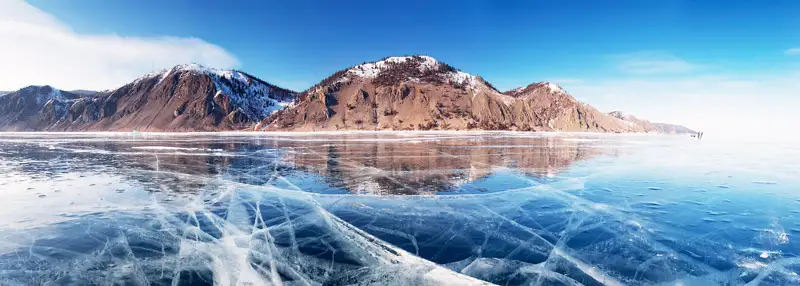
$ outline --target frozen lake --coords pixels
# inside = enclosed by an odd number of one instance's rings
[[[494,132],[479,133],[217,134],[142,134],[134,133],[74,134],[0,133],[0,285],[465,285],[476,284],[529,285],[800,285],[800,191],[800,144],[698,140],[685,136],[574,134]]]

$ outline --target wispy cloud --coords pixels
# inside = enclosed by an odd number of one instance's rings
[[[75,33],[67,26],[48,14],[20,0],[0,1],[0,50],[0,90],[12,90],[31,84],[48,84],[64,89],[105,89],[114,88],[128,82],[145,73],[158,69],[170,67],[177,64],[194,62],[218,68],[232,68],[238,66],[238,60],[225,49],[196,38],[173,37],[169,36],[155,37],[127,37],[116,35],[91,35]]]
[[[670,54],[654,52],[639,52],[621,55],[612,56],[617,62],[617,68],[623,72],[635,74],[653,74],[676,73],[680,73],[692,71],[698,68],[698,66],[675,56]]]
[[[791,48],[786,50],[783,52],[787,55],[800,55],[800,48]]]

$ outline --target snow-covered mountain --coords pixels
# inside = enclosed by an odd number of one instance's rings
[[[117,89],[99,92],[83,91],[68,92],[45,86],[31,86],[0,97],[0,130],[41,131],[206,131],[233,130],[505,130],[538,131],[646,132],[680,133],[692,131],[682,126],[654,123],[617,112],[606,114],[576,99],[555,82],[537,82],[502,93],[481,77],[464,72],[431,57],[418,55],[387,58],[350,67],[339,71],[299,94],[273,85],[242,71],[214,69],[195,64],[181,65],[145,75]]]
[[[534,91],[538,91],[555,94],[567,94],[567,92],[557,84],[550,82],[545,81],[541,82],[534,83],[524,87],[520,87],[504,92],[506,94],[518,98],[531,95]]]
[[[29,86],[0,96],[0,126],[4,130],[39,130],[46,129],[54,123],[67,117],[67,112],[70,106],[75,103],[82,100],[81,96],[73,93],[61,90],[46,85],[44,86]]]
[[[241,71],[213,69],[194,64],[188,64],[145,75],[119,88],[104,92],[79,94],[50,89],[50,93],[37,91],[38,96],[31,97],[28,88],[4,96],[3,100],[15,104],[0,104],[4,107],[13,106],[24,106],[28,116],[4,116],[0,130],[38,130],[61,131],[69,130],[80,131],[94,130],[99,131],[208,131],[245,129],[292,102],[296,96],[295,92],[275,86]]]
[[[347,69],[346,75],[340,78],[339,81],[345,82],[353,79],[353,77],[375,81],[379,84],[393,84],[398,81],[417,82],[431,82],[451,85],[472,90],[485,89],[494,89],[493,87],[489,87],[480,77],[469,74],[456,69],[429,56],[403,56],[401,57],[389,57],[379,61],[358,65]]]
[[[637,126],[629,126],[622,121],[577,100],[557,84],[550,82],[538,82],[502,93],[481,77],[464,72],[428,56],[387,57],[378,61],[353,66],[337,72],[299,95],[294,105],[264,120],[257,128],[269,130],[295,130],[299,131],[320,130],[481,130],[632,132],[644,132]]]
[[[211,78],[217,91],[214,95],[215,99],[224,96],[230,98],[230,103],[251,120],[260,120],[291,103],[294,99],[296,93],[270,84],[244,72],[235,70],[222,70],[205,67],[197,64],[188,64],[174,67],[155,74],[151,74],[137,80],[137,81],[158,76],[160,83],[172,77],[193,76],[206,76]]]

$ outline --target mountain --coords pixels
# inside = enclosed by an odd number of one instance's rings
[[[629,125],[640,126],[645,130],[639,131],[642,132],[661,133],[672,134],[693,134],[697,132],[684,126],[664,123],[658,123],[647,121],[649,120],[640,119],[632,115],[626,114],[620,111],[613,111],[608,114],[623,121]]]
[[[627,124],[619,119],[601,112],[589,105],[580,102],[555,83],[548,82],[539,82],[523,87],[511,90],[504,93],[516,99],[511,105],[517,121],[526,122],[531,126],[545,127],[549,131],[574,131],[609,132],[619,133],[624,132],[643,132],[645,128],[635,125]]]
[[[580,102],[557,85],[549,82],[540,82],[502,93],[480,77],[463,72],[427,56],[388,57],[379,61],[358,65],[337,72],[311,88],[301,93],[291,106],[274,114],[256,126],[256,130],[285,130],[300,131],[333,130],[511,130],[558,131],[633,132],[646,132],[644,127],[629,123]]]
[[[695,132],[683,126],[655,123],[618,112],[606,114],[587,104],[580,102],[555,83],[539,82],[504,92],[499,91],[482,77],[466,73],[428,56],[403,56],[386,58],[341,70],[299,94],[270,84],[241,71],[213,69],[194,64],[184,65],[145,75],[117,89],[99,92],[82,90],[64,91],[48,86],[31,86],[0,96],[0,131],[214,131],[237,130],[293,131],[355,130],[486,130],[628,132],[690,133]]]
[[[114,90],[96,93],[75,93],[63,91],[48,86],[40,87],[27,87],[0,97],[0,119],[0,130],[13,131],[202,131],[237,130],[249,127],[293,101],[297,93],[267,83],[244,72],[211,69],[195,64],[189,64],[146,75]]]
[[[0,96],[10,93],[11,92],[5,91],[0,91]]]
[[[46,85],[44,86],[29,86],[13,92],[0,96],[0,125],[4,131],[23,131],[46,130],[53,124],[64,118],[69,107],[74,102],[78,101],[82,98],[76,94],[64,91]]]
[[[256,127],[257,129],[274,130],[347,130],[352,129],[375,130],[386,130],[467,129],[470,124],[478,124],[470,116],[475,113],[489,113],[498,110],[487,106],[483,108],[472,101],[481,101],[489,104],[500,105],[510,97],[501,94],[479,77],[461,72],[448,65],[440,63],[433,58],[422,56],[410,56],[408,57],[391,57],[375,62],[362,64],[337,72],[299,95],[297,100],[292,106],[275,114]],[[505,114],[492,114],[501,117]]]
[[[659,133],[674,134],[694,134],[698,132],[687,127],[680,125],[671,124],[665,123],[651,123],[656,127],[656,131]]]

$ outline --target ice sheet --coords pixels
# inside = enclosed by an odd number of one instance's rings
[[[739,284],[782,285],[798,283],[798,244],[793,235],[800,232],[798,195],[791,189],[798,185],[797,150],[759,147],[758,151],[731,158],[729,154],[747,151],[750,146],[706,145],[681,137],[492,133],[339,134],[335,135],[237,134],[5,134],[0,137],[0,182],[3,186],[0,208],[0,285],[79,284],[168,285],[460,285],[490,283],[505,285],[735,285]]]

